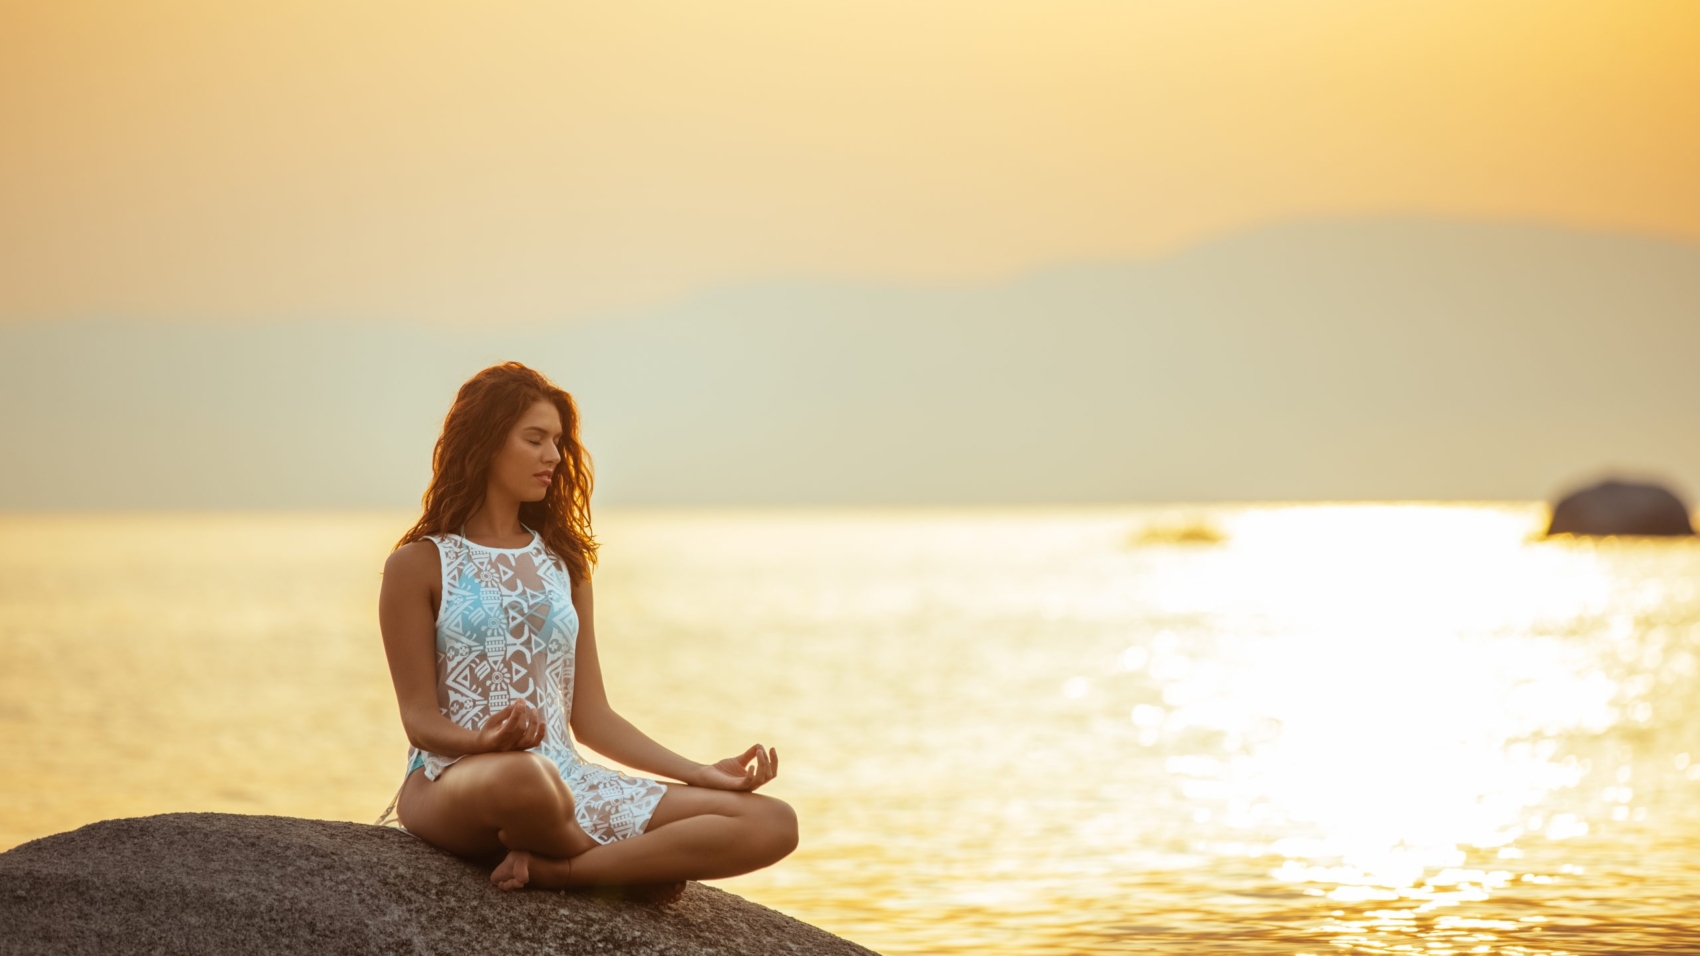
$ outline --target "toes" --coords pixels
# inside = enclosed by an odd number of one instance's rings
[[[512,851],[495,867],[490,876],[490,881],[502,890],[520,889],[529,882],[529,854],[519,851]]]

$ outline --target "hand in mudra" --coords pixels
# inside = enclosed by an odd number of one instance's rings
[[[544,737],[546,728],[542,713],[523,700],[516,700],[505,708],[489,717],[478,733],[477,741],[483,752],[494,752],[514,750],[527,750],[540,744]]]
[[[727,758],[710,765],[703,765],[694,781],[686,781],[697,785],[717,789],[751,791],[773,779],[778,770],[777,751],[763,748],[758,742],[739,756]],[[748,766],[752,758],[755,762],[753,770]]]

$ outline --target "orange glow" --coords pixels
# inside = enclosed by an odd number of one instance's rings
[[[1700,127],[1693,102],[1700,85],[1700,6],[1678,0],[1615,3],[1093,2],[779,3],[605,5],[404,3],[241,5],[178,2],[6,4],[0,36],[0,209],[0,321],[102,314],[141,317],[564,318],[662,300],[709,284],[794,274],[945,280],[996,277],[1051,262],[1160,253],[1211,236],[1293,216],[1403,214],[1520,219],[1700,240]]]

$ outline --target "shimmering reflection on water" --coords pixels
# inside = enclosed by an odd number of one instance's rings
[[[777,868],[718,884],[884,952],[1561,952],[1700,951],[1700,920],[1690,912],[1700,870],[1700,546],[1683,542],[1533,542],[1540,507],[1403,504],[1189,508],[1223,534],[1221,544],[1166,544],[1141,533],[1168,509],[919,512],[602,512],[596,620],[612,699],[633,721],[676,750],[711,761],[758,741],[779,746],[783,772],[769,790],[800,808],[803,845]],[[0,649],[19,666],[0,676],[8,766],[30,767],[0,783],[0,846],[112,815],[199,808],[370,820],[392,792],[404,751],[370,604],[382,555],[408,515],[0,519]]]

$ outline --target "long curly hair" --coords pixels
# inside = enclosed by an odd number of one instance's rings
[[[483,501],[493,460],[521,415],[539,399],[553,402],[563,423],[559,446],[563,458],[543,500],[520,503],[519,520],[537,532],[566,569],[574,586],[588,578],[599,548],[591,533],[590,500],[593,484],[592,459],[579,440],[579,415],[573,397],[542,374],[518,362],[510,361],[481,370],[460,387],[432,453],[433,477],[422,498],[423,516],[396,542],[395,549],[433,534],[457,532]]]

